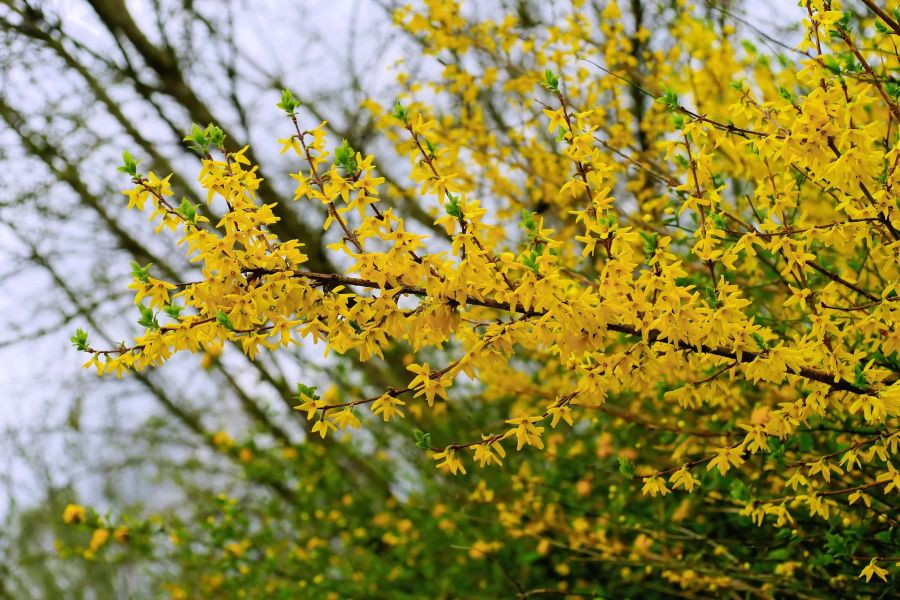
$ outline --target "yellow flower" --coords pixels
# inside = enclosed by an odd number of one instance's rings
[[[214,445],[219,448],[228,448],[234,445],[234,441],[229,434],[223,431],[217,431],[213,436],[212,440]]]
[[[104,528],[97,528],[93,533],[89,543],[89,548],[91,552],[96,553],[106,542],[110,535],[109,530]]]
[[[142,211],[144,208],[145,203],[150,194],[150,192],[140,185],[139,185],[131,189],[121,192],[128,197],[128,209],[135,209]]]
[[[546,109],[543,110],[544,114],[549,118],[548,131],[555,134],[559,128],[561,128],[567,131],[568,129],[568,125],[566,121],[563,109],[559,108],[554,110]]]
[[[305,395],[301,394],[300,398],[303,402],[299,405],[295,406],[294,409],[302,412],[306,411],[308,420],[312,420],[320,408],[325,405],[324,401],[316,400]]]
[[[457,474],[457,472],[464,474],[466,474],[466,470],[462,462],[458,456],[457,450],[452,448],[447,448],[440,452],[433,453],[432,458],[437,461],[443,460],[444,462],[438,464],[437,467],[443,470],[448,470],[452,474]]]
[[[482,559],[500,550],[504,545],[499,541],[488,542],[481,540],[476,540],[469,549],[469,556],[473,559]]]
[[[83,506],[72,504],[68,504],[64,510],[63,517],[63,521],[67,524],[83,523],[86,519],[86,510]]]
[[[349,427],[358,429],[360,426],[360,420],[355,415],[351,407],[346,407],[345,409],[337,413],[333,418],[335,424],[337,428],[344,429]]]
[[[533,424],[543,419],[539,416],[529,417],[525,415],[521,417],[504,421],[507,423],[516,426],[514,430],[517,441],[517,451],[520,451],[526,444],[535,446],[539,449],[543,449],[544,445],[541,439],[541,435],[544,430],[544,427],[537,427]]]
[[[863,568],[859,576],[860,578],[865,577],[867,583],[870,581],[873,575],[878,577],[885,582],[887,582],[888,569],[883,568],[876,565],[877,558],[872,558],[867,566]]]
[[[425,395],[428,406],[432,406],[436,395],[447,401],[446,389],[452,385],[451,381],[443,379],[437,372],[432,372],[427,362],[421,365],[411,364],[406,368],[417,375],[410,383],[408,387],[416,390],[415,397]]]
[[[648,477],[644,477],[643,480],[642,494],[645,495],[650,494],[653,498],[658,494],[664,496],[671,491],[666,487],[665,482],[661,477],[655,475]]]
[[[241,543],[237,542],[232,542],[225,544],[225,550],[235,558],[239,558],[243,555],[245,551],[249,546],[249,542],[246,541]]]
[[[715,457],[708,464],[706,470],[709,471],[715,468],[719,469],[720,474],[724,475],[732,466],[737,467],[744,463],[742,456],[743,452],[742,447],[738,446],[737,447],[720,449]]]
[[[699,480],[693,476],[686,466],[683,466],[682,468],[676,471],[670,476],[669,480],[672,485],[673,489],[680,487],[691,494],[695,487],[700,484]]]
[[[172,196],[170,181],[172,174],[168,175],[163,179],[159,179],[152,171],[148,173],[148,186],[162,196]]]
[[[496,436],[482,435],[483,442],[472,447],[474,454],[473,458],[482,467],[490,465],[492,462],[502,467],[502,460],[506,455],[506,453]]]
[[[302,148],[296,136],[292,136],[288,138],[279,138],[277,142],[282,145],[279,154],[283,155],[285,153],[290,149],[293,149],[296,154],[301,157],[303,156]]]
[[[113,535],[114,539],[119,543],[124,544],[128,542],[129,538],[129,531],[127,527],[121,526],[114,530]]]
[[[385,422],[390,421],[394,416],[403,417],[404,413],[397,407],[405,405],[405,402],[391,395],[386,393],[376,400],[372,405],[372,412],[377,415],[380,414]]]
[[[321,438],[325,438],[329,430],[335,431],[336,429],[335,423],[330,420],[326,418],[322,418],[313,425],[312,430],[313,433],[320,433]]]
[[[561,419],[571,426],[574,425],[573,415],[570,407],[566,405],[561,406],[553,406],[547,409],[549,415],[552,417],[551,422],[551,428],[555,428],[558,423]]]

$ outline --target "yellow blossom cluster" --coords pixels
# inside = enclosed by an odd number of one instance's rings
[[[408,419],[420,427],[448,411],[472,411],[466,426],[438,444],[419,434],[418,442],[447,474],[466,474],[468,467],[501,468],[515,451],[534,461],[583,453],[587,429],[598,457],[608,456],[600,436],[614,436],[622,472],[650,497],[685,496],[676,521],[707,503],[725,503],[755,524],[797,529],[801,517],[856,526],[869,520],[896,525],[900,428],[900,85],[884,74],[900,72],[899,32],[881,31],[863,42],[850,30],[836,2],[807,1],[807,35],[779,70],[757,49],[735,44],[733,27],[701,22],[686,9],[673,21],[670,53],[645,44],[649,31],[626,32],[612,0],[599,16],[600,43],[580,5],[541,36],[513,36],[515,17],[470,23],[459,3],[429,0],[397,10],[395,22],[417,35],[430,55],[471,55],[475,66],[452,63],[423,91],[418,83],[392,108],[366,102],[398,157],[408,159],[409,182],[385,182],[372,155],[329,143],[325,122],[305,130],[292,110],[281,153],[290,153],[296,200],[324,213],[335,270],[309,271],[303,240],[281,240],[268,229],[278,218],[257,192],[260,179],[241,151],[204,156],[199,179],[210,209],[222,213],[215,223],[172,202],[168,178],[135,175],[128,205],[141,211],[149,201],[158,228],[179,232],[179,244],[202,273],[198,281],[166,282],[139,271],[131,285],[137,304],[149,303],[145,329],[130,346],[90,351],[88,366],[117,375],[162,364],[180,351],[201,352],[233,341],[252,359],[260,350],[322,342],[327,351],[382,363],[392,347],[407,350],[406,384],[342,402],[303,392],[298,403],[317,436]],[[521,466],[517,497],[496,503],[500,521],[513,535],[536,536],[604,556],[653,553],[615,540],[609,521],[590,526],[537,499],[537,476]],[[669,569],[662,576],[686,589],[713,589],[732,580],[707,573]],[[433,230],[412,223],[387,199],[408,196],[431,212]],[[441,115],[416,99],[432,93],[455,99],[460,113]],[[869,556],[861,577],[887,579],[886,556]],[[625,425],[667,436],[652,444],[616,435]],[[718,488],[730,478],[739,483],[728,500]],[[789,576],[800,563],[784,562],[778,575]],[[472,556],[498,549],[481,541]],[[491,406],[489,421],[472,406]]]

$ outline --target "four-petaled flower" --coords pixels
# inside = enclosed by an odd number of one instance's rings
[[[466,470],[460,458],[458,457],[457,450],[453,448],[445,448],[444,450],[434,453],[432,457],[434,460],[439,461],[443,459],[443,461],[437,464],[438,469],[449,470],[450,474],[455,474],[459,473],[466,474]]]
[[[516,427],[514,430],[517,441],[517,451],[521,450],[526,444],[535,446],[539,449],[545,447],[541,438],[544,428],[535,426],[534,423],[541,421],[543,417],[539,416],[530,417],[524,414],[522,417],[506,420],[505,422]]]

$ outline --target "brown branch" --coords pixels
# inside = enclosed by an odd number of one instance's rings
[[[646,339],[651,343],[668,343],[680,349],[718,356],[735,360],[744,363],[750,363],[764,353],[748,350],[742,351],[739,359],[737,352],[730,349],[701,344],[697,345],[682,341],[671,341],[663,338],[658,329],[644,332],[633,326],[615,323],[611,323],[606,326],[608,330],[633,336],[640,337],[646,333]],[[857,394],[873,394],[876,390],[861,387],[825,371],[812,367],[802,367],[795,370],[789,368],[789,372],[807,379],[825,384],[836,390],[851,392]],[[308,272],[295,272],[294,276],[309,279],[328,286],[346,285],[378,289],[382,286],[376,282],[348,276]],[[486,307],[524,315],[525,317],[544,316],[546,311],[526,311],[520,308],[513,308],[510,304],[493,300],[466,297],[467,304]],[[400,293],[424,297],[428,295],[424,287],[401,285]]]
[[[882,9],[872,0],[861,0],[864,4],[892,29],[896,35],[900,36],[900,24],[890,16],[887,12]]]

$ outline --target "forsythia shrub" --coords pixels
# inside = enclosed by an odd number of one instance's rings
[[[307,269],[304,240],[280,239],[267,228],[277,220],[243,151],[228,152],[218,127],[195,127],[187,139],[201,155],[206,207],[174,199],[167,177],[142,172],[128,153],[121,169],[131,177],[128,207],[149,211],[159,234],[171,237],[199,268],[196,281],[164,281],[136,263],[132,285],[143,331],[131,344],[101,350],[80,330],[72,340],[102,376],[158,367],[179,352],[208,353],[233,343],[251,358],[292,344],[311,345],[365,363],[401,365],[406,378],[324,391],[299,383],[296,405],[309,424],[308,440],[298,447],[263,447],[217,434],[215,446],[236,458],[256,481],[277,481],[279,493],[254,505],[223,496],[210,500],[193,523],[164,517],[129,523],[71,506],[65,518],[86,531],[84,556],[127,554],[130,544],[174,566],[164,586],[175,597],[427,597],[686,595],[760,597],[886,594],[897,578],[900,420],[900,12],[863,1],[862,18],[827,0],[804,1],[806,32],[798,46],[763,52],[736,37],[733,21],[709,22],[681,2],[657,3],[670,25],[662,41],[643,28],[627,30],[615,0],[592,13],[576,0],[548,27],[533,28],[523,11],[496,20],[475,19],[455,2],[428,0],[398,9],[395,20],[432,57],[455,56],[432,80],[399,77],[409,91],[392,106],[366,102],[386,140],[409,161],[409,183],[384,181],[376,157],[328,140],[323,124],[301,122],[293,93],[282,94],[284,166],[296,181],[295,201],[309,205],[333,235],[330,272]],[[434,230],[413,226],[385,199],[406,196],[435,213]],[[372,470],[351,486],[332,465],[345,451],[363,455]],[[420,457],[428,457],[439,471],[423,469]]]

